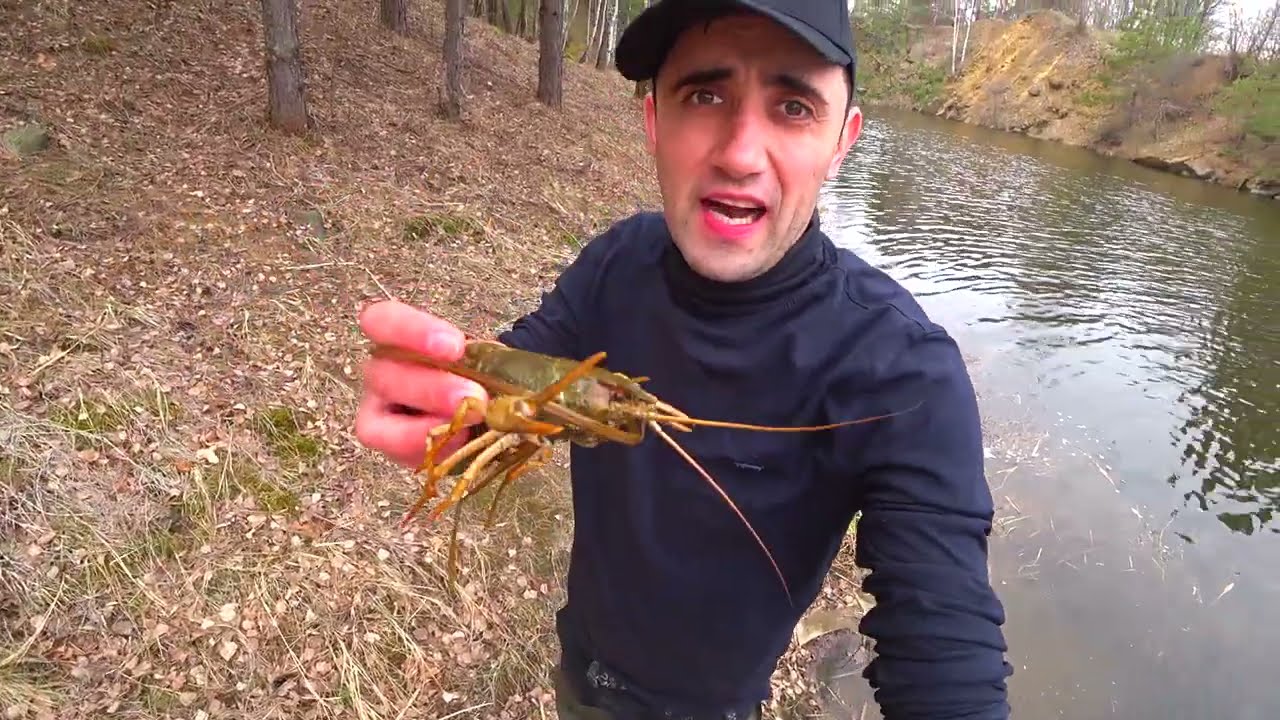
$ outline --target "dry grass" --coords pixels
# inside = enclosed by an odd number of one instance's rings
[[[5,4],[0,19],[11,30],[0,39],[0,131],[32,119],[51,129],[51,147],[28,158],[0,155],[0,488],[0,706],[12,717],[251,717],[470,718],[554,717],[547,674],[556,652],[553,630],[571,522],[562,462],[513,487],[491,531],[474,510],[463,523],[460,586],[452,596],[443,577],[447,525],[399,529],[399,517],[417,492],[405,473],[357,445],[351,430],[363,353],[354,318],[362,303],[390,294],[429,308],[477,335],[488,335],[528,309],[585,238],[622,214],[657,203],[628,83],[570,64],[563,114],[534,102],[536,47],[472,21],[467,29],[467,116],[456,126],[435,117],[441,20],[435,4],[415,4],[413,38],[381,34],[367,3],[327,0],[303,3],[302,31],[316,132],[300,139],[264,129],[260,36],[254,4],[124,2],[99,10],[58,2]],[[802,707],[807,650],[796,646],[778,676],[779,707]],[[845,551],[818,607],[856,607],[857,576]]]
[[[540,685],[553,643],[546,620],[557,599],[566,536],[555,516],[566,506],[557,474],[533,478],[500,514],[492,532],[466,525],[460,596],[450,597],[444,582],[445,535],[432,527],[400,532],[397,522],[412,489],[387,465],[359,451],[347,435],[353,395],[348,384],[315,367],[320,353],[283,344],[278,352],[296,358],[259,367],[222,361],[190,362],[145,337],[152,326],[104,296],[103,310],[78,310],[61,330],[52,309],[93,295],[73,277],[56,282],[34,281],[58,302],[21,304],[4,321],[9,356],[42,343],[31,360],[10,365],[0,417],[3,461],[0,595],[0,656],[5,656],[5,706],[75,718],[113,711],[141,717],[260,708],[265,716],[439,716],[441,709],[483,704],[486,716],[520,716],[546,697]],[[47,266],[29,234],[7,221],[4,290],[25,299],[17,269]],[[242,337],[267,352],[261,332]],[[182,321],[181,314],[150,311],[156,317]],[[322,315],[308,311],[303,320],[322,324]],[[266,314],[268,325],[285,318]]]

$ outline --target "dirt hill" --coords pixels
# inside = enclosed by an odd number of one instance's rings
[[[1111,52],[1116,46],[1116,34],[1078,28],[1074,19],[1056,11],[1038,11],[1013,22],[989,18],[974,24],[960,73],[944,82],[941,74],[951,68],[951,28],[925,27],[916,31],[907,59],[890,72],[912,79],[897,86],[918,89],[914,95],[899,91],[885,100],[962,121],[1062,142],[1265,195],[1280,196],[1280,142],[1245,132],[1243,122],[1220,109],[1232,77],[1226,57],[1207,55],[1179,55],[1121,65]],[[921,77],[937,79],[931,88]]]
[[[412,3],[412,37],[395,37],[377,28],[376,2],[331,0],[298,3],[314,132],[300,139],[265,130],[261,34],[256,3],[121,0],[110,4],[4,3],[0,12],[0,132],[35,126],[33,155],[0,154],[0,634],[0,708],[8,717],[499,718],[554,717],[548,681],[571,515],[561,466],[527,477],[508,493],[490,533],[472,510],[461,527],[461,597],[450,597],[443,571],[449,524],[398,527],[417,490],[409,474],[359,447],[351,432],[364,349],[355,324],[361,304],[389,295],[430,308],[476,335],[487,336],[528,309],[589,236],[620,215],[658,203],[631,85],[615,75],[568,64],[562,113],[535,102],[537,47],[470,18],[465,34],[467,115],[459,125],[436,119],[442,25],[438,3]],[[811,669],[797,648],[776,680],[781,704],[798,704]],[[857,592],[848,552],[821,605],[847,605]]]

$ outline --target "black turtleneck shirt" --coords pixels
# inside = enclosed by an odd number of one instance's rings
[[[638,448],[609,443],[570,451],[575,531],[568,576],[568,600],[557,616],[563,669],[581,694],[614,707],[618,718],[743,718],[770,694],[769,680],[801,614],[813,601],[857,511],[856,562],[870,571],[862,586],[877,600],[860,627],[877,645],[867,672],[885,719],[1008,718],[1003,609],[988,580],[987,545],[994,507],[985,477],[977,400],[957,346],[898,283],[826,238],[815,217],[802,237],[773,269],[745,283],[718,283],[695,274],[675,248],[661,213],[641,213],[618,223],[589,243],[533,311],[498,338],[510,346],[580,359],[604,349],[608,369],[649,378],[644,387],[692,417],[770,425],[816,425],[899,412],[888,419],[812,433],[773,433],[711,427],[668,431],[729,494],[772,553],[790,588],[790,601],[765,553],[724,499],[666,443],[651,434]]]

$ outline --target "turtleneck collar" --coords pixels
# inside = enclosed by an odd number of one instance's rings
[[[748,280],[739,282],[724,282],[713,280],[699,274],[689,266],[668,232],[667,243],[662,259],[663,269],[675,302],[700,313],[715,314],[736,314],[777,300],[803,287],[827,264],[827,241],[821,231],[819,216],[816,208],[808,225],[799,238],[774,266],[762,274]]]

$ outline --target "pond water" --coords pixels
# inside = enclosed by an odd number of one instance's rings
[[[1280,647],[1280,489],[1280,203],[1156,171],[1075,148],[914,114],[873,109],[855,151],[821,198],[825,228],[834,240],[900,280],[958,340],[971,365],[988,429],[989,473],[1000,517],[992,542],[992,578],[1006,606],[1014,718],[1280,718],[1280,692],[1268,662]],[[840,696],[859,706],[870,692],[857,676],[841,680]]]

